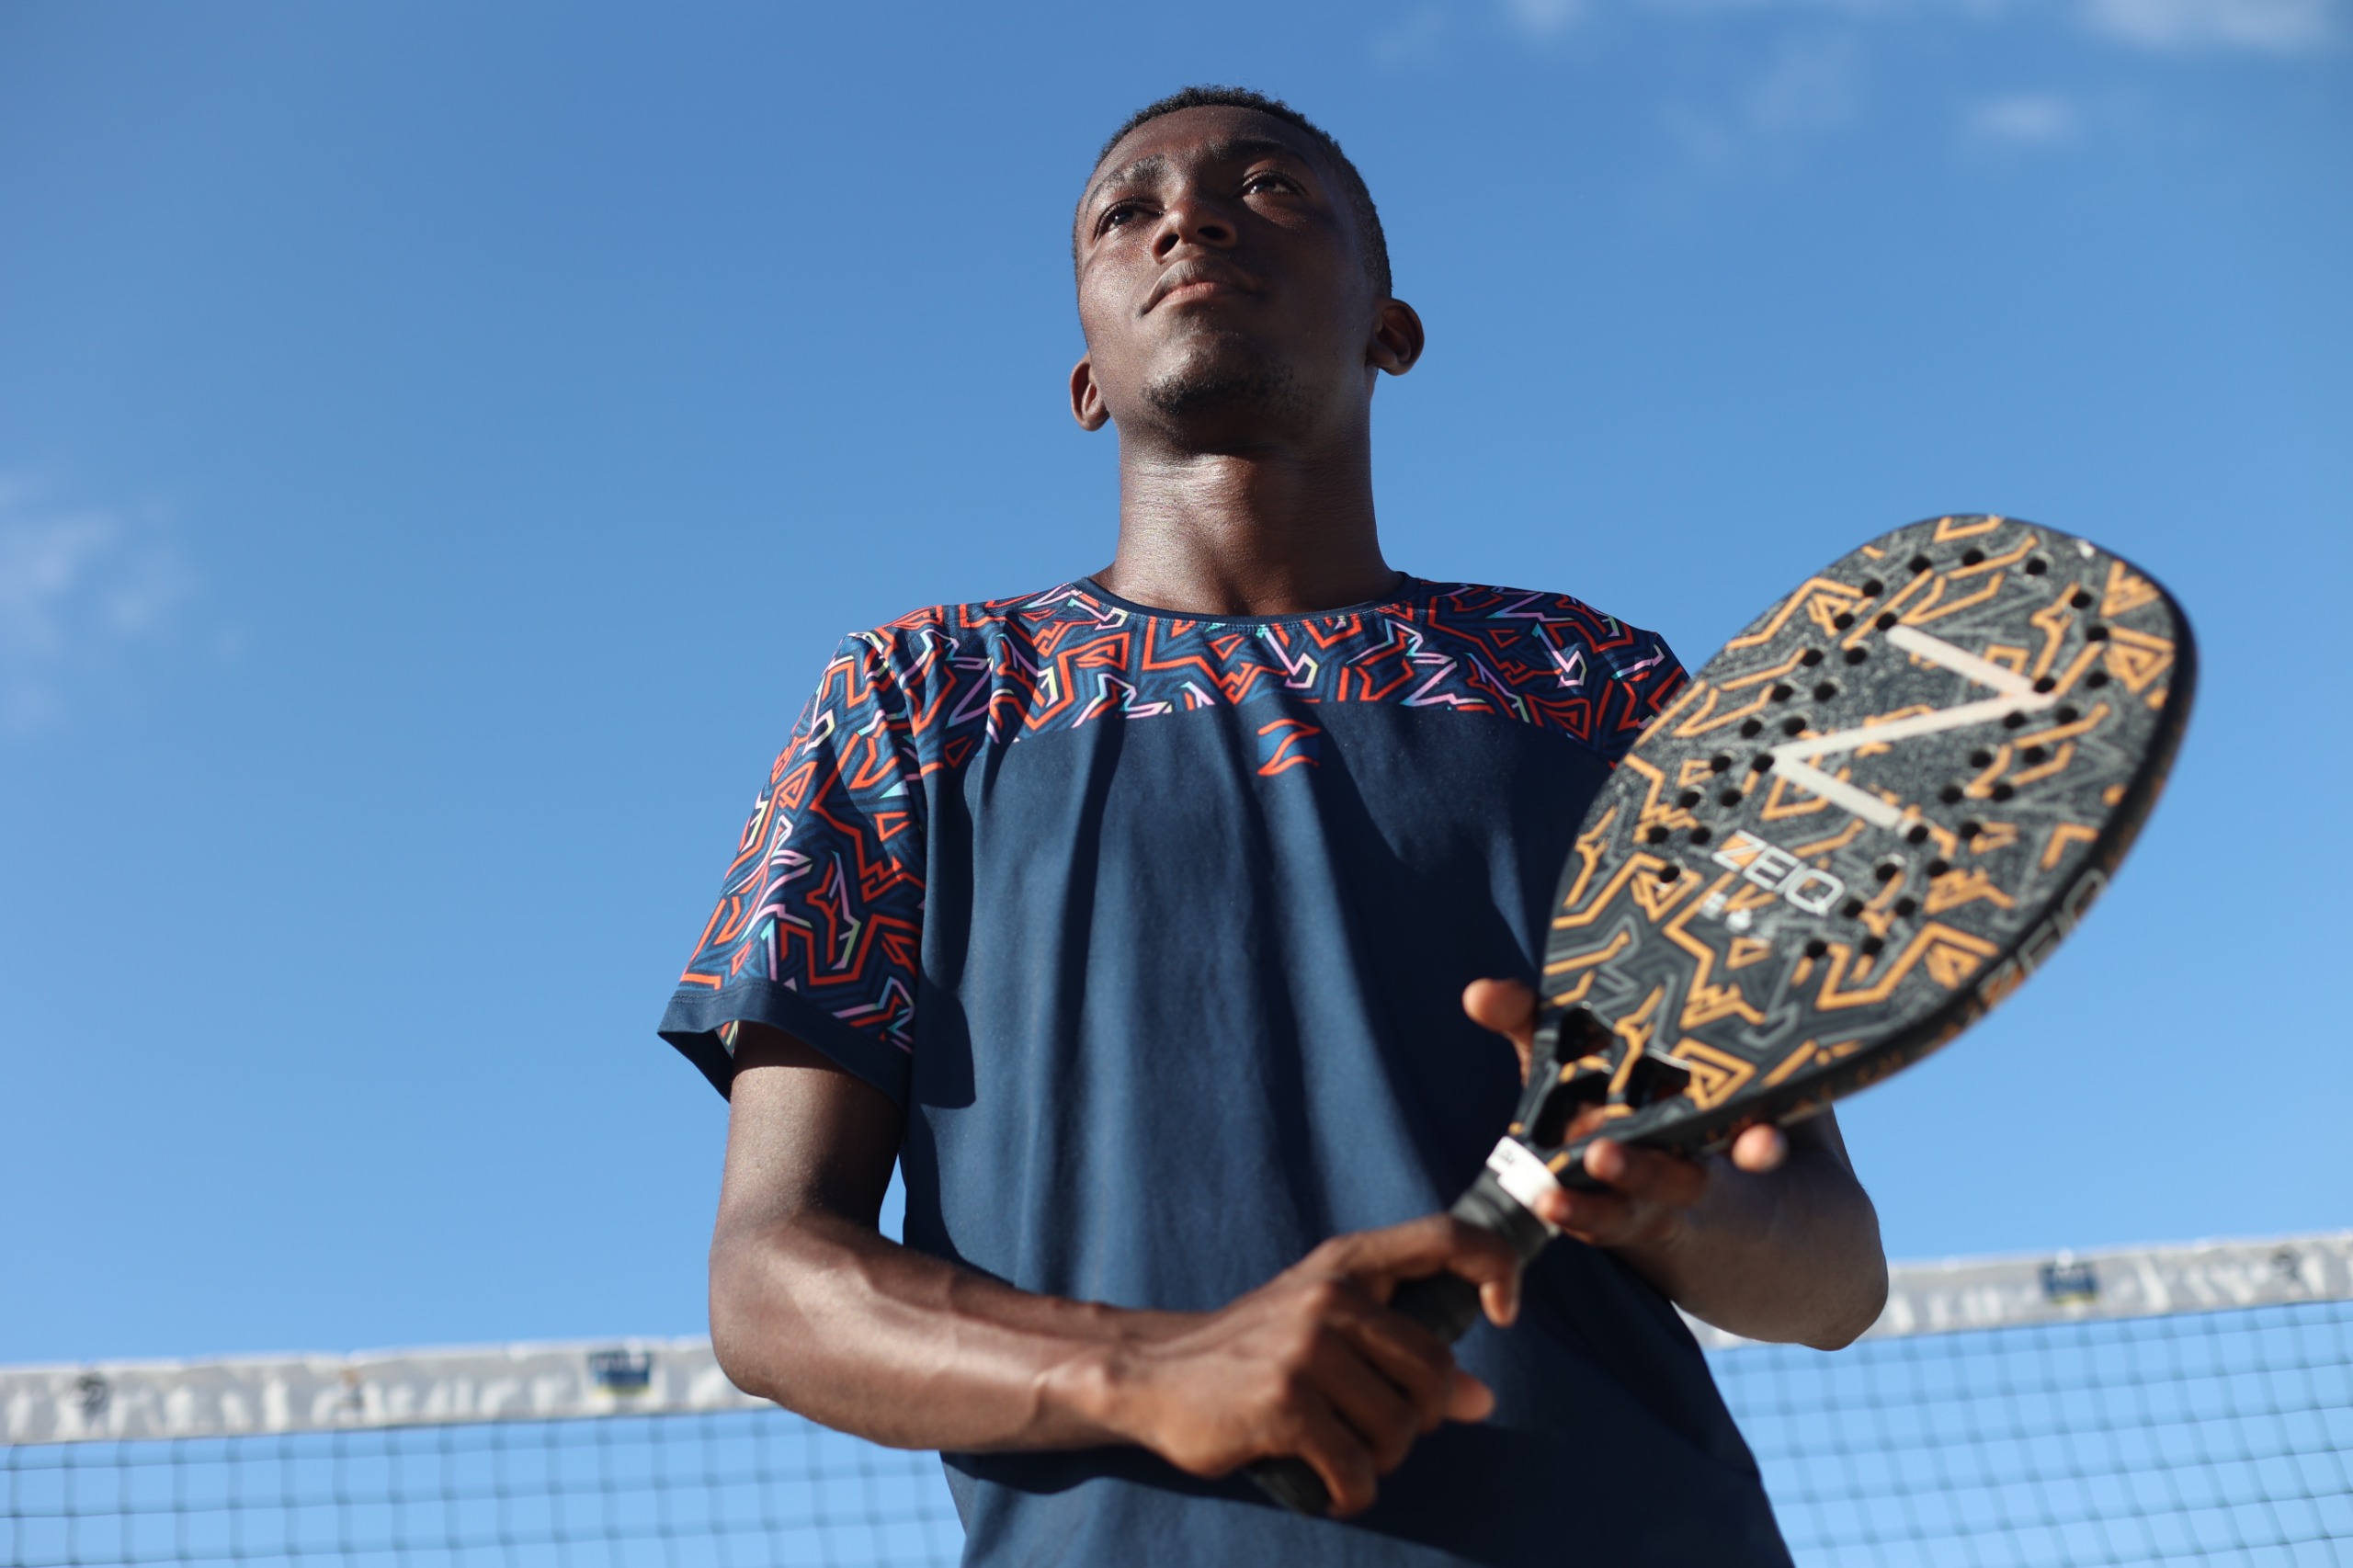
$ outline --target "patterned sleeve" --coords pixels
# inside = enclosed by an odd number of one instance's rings
[[[904,1104],[910,1069],[924,887],[922,800],[901,696],[887,664],[866,636],[853,636],[840,646],[773,766],[738,842],[716,903],[660,1025],[660,1032],[726,1094],[733,1074],[730,1022],[751,1019],[788,1032]]]
[[[1686,671],[1665,641],[1657,634],[1618,622],[1625,642],[1603,656],[1620,696],[1604,702],[1605,722],[1600,727],[1600,750],[1613,767],[1631,749],[1643,728],[1678,696],[1688,680]]]

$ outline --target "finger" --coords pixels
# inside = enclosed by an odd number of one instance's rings
[[[1331,1498],[1330,1515],[1344,1517],[1370,1506],[1377,1494],[1377,1474],[1370,1453],[1350,1427],[1319,1400],[1302,1410],[1296,1454],[1320,1475]]]
[[[1694,1162],[1660,1151],[1634,1148],[1610,1139],[1597,1139],[1586,1151],[1584,1164],[1587,1172],[1617,1191],[1643,1201],[1687,1209],[1698,1204],[1706,1193],[1707,1171]]]
[[[1748,1128],[1734,1140],[1730,1156],[1735,1167],[1750,1174],[1765,1174],[1779,1168],[1784,1162],[1789,1152],[1788,1140],[1778,1126],[1768,1124]]]
[[[1536,1019],[1536,995],[1530,988],[1518,981],[1506,979],[1483,979],[1472,981],[1463,992],[1463,1005],[1467,1015],[1483,1027],[1507,1036],[1532,1040]]]
[[[1369,1453],[1376,1472],[1386,1474],[1402,1463],[1422,1426],[1421,1414],[1401,1390],[1346,1342],[1325,1338],[1307,1369],[1324,1400],[1355,1432]]]
[[[1463,992],[1464,1012],[1476,1023],[1510,1040],[1522,1059],[1523,1081],[1532,1051],[1537,1012],[1535,993],[1518,980],[1483,979],[1472,982]]]
[[[1454,1368],[1451,1348],[1425,1327],[1400,1313],[1382,1309],[1367,1301],[1367,1311],[1359,1315],[1335,1315],[1334,1322],[1347,1344],[1412,1404],[1421,1430],[1430,1430],[1446,1418]]]
[[[1446,1418],[1457,1422],[1480,1422],[1489,1418],[1495,1406],[1495,1397],[1489,1387],[1472,1374],[1457,1369],[1451,1377],[1445,1410]]]
[[[1326,1242],[1310,1262],[1358,1280],[1376,1300],[1385,1303],[1398,1281],[1449,1270],[1480,1286],[1483,1303],[1495,1322],[1506,1326],[1517,1314],[1519,1285],[1518,1259],[1509,1244],[1501,1237],[1441,1213],[1376,1231],[1356,1233]]]
[[[1615,1246],[1631,1238],[1637,1222],[1632,1200],[1621,1194],[1608,1191],[1563,1190],[1547,1207],[1546,1217],[1565,1233],[1579,1240],[1597,1246]]]

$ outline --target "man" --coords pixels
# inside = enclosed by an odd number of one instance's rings
[[[1563,597],[1417,581],[1388,566],[1377,540],[1369,456],[1373,384],[1414,367],[1425,333],[1392,286],[1376,209],[1338,145],[1283,104],[1231,89],[1193,89],[1145,108],[1104,150],[1075,215],[1074,256],[1086,351],[1070,384],[1077,421],[1118,427],[1122,490],[1118,553],[1095,577],[1012,600],[927,609],[845,642],[771,774],[662,1031],[733,1096],[725,1180],[710,1261],[713,1343],[738,1386],[878,1442],[944,1450],[974,1563],[1785,1562],[1751,1459],[1670,1301],[1744,1335],[1838,1346],[1873,1320],[1885,1289],[1875,1221],[1828,1115],[1698,1165],[1603,1142],[1587,1165],[1611,1190],[1562,1196],[1548,1216],[1571,1233],[1518,1278],[1504,1246],[1442,1216],[1509,1119],[1533,1021],[1532,977],[1550,897],[1585,803],[1683,674],[1661,642]],[[1479,1282],[1488,1317],[1454,1352],[1383,1304],[1398,1280],[1442,1268]],[[1276,1454],[1303,1457],[1333,1492],[1334,1519],[1295,1517],[1268,1506],[1236,1471]],[[906,1245],[881,1237],[876,1216],[895,1159],[907,1181]]]

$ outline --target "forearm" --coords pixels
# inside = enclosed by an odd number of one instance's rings
[[[1131,1439],[1119,1426],[1110,1388],[1126,1346],[1172,1324],[1174,1317],[1024,1293],[958,1266],[907,1250],[848,1218],[816,1213],[724,1228],[713,1240],[710,1283],[713,1343],[722,1367],[735,1384],[826,1425],[892,1447],[964,1450],[1081,1447]]]
[[[1619,1249],[1629,1264],[1694,1316],[1727,1331],[1761,1340],[1803,1343],[1824,1350],[1842,1347],[1870,1325],[1886,1301],[1887,1278],[1875,1210],[1840,1153],[1820,1146],[1796,1146],[1778,1169],[1759,1174],[1742,1171],[1722,1156],[1711,1156],[1708,1194],[1670,1238],[1656,1244]]]

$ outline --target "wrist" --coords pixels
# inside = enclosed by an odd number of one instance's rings
[[[1041,1383],[1042,1402],[1048,1423],[1085,1442],[1150,1444],[1154,1404],[1151,1345],[1176,1331],[1176,1324],[1185,1314],[1105,1309],[1102,1332],[1051,1368]]]

